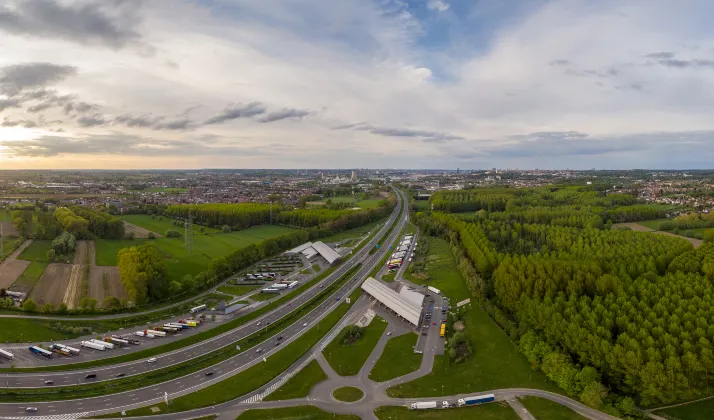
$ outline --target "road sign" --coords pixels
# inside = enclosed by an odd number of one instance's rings
[[[392,250],[393,246],[391,245],[390,244],[389,249]]]
[[[348,296],[346,299],[346,303],[349,304],[351,303],[351,300]]]
[[[378,249],[379,248],[379,244],[375,244],[377,245],[374,247]]]
[[[241,349],[240,345],[237,345],[236,348],[236,350],[240,351]]]
[[[266,357],[263,357],[263,362],[267,362],[267,361]]]

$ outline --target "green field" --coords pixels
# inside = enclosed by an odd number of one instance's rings
[[[390,339],[378,361],[369,374],[369,378],[377,382],[381,382],[399,377],[419,369],[422,359],[422,355],[413,352],[419,335],[413,333],[407,333]]]
[[[478,304],[472,304],[470,310],[465,316],[466,337],[470,342],[474,353],[466,362],[456,365],[451,362],[448,355],[436,356],[432,373],[408,383],[389,388],[388,395],[395,397],[421,397],[443,395],[451,395],[505,388],[529,388],[542,389],[559,393],[563,392],[554,384],[548,381],[543,373],[532,369],[527,360],[518,354],[514,345],[500,328],[495,324]]]
[[[348,402],[355,402],[363,398],[364,393],[361,389],[354,387],[341,387],[334,390],[332,394],[333,398],[339,401]]]
[[[532,415],[538,419],[559,420],[586,420],[586,419],[569,408],[547,399],[535,397],[521,397],[520,400],[525,407]]]
[[[38,281],[42,275],[48,264],[43,262],[37,262],[33,261],[13,284],[13,286],[21,286],[27,289],[26,292],[29,293]]]
[[[340,342],[344,333],[349,327],[345,327],[329,345],[323,350],[323,354],[337,374],[344,376],[349,376],[356,375],[368,358],[387,326],[387,322],[376,315],[369,325],[365,327],[362,335],[353,345],[342,345]]]
[[[237,296],[241,296],[248,293],[252,291],[260,288],[262,286],[254,286],[232,285],[227,285],[219,287],[217,290],[220,292]]]
[[[417,212],[422,212],[430,210],[430,202],[427,200],[415,200],[413,203],[415,207]]]
[[[444,410],[440,409],[432,410],[410,410],[405,407],[399,406],[388,406],[380,407],[375,410],[375,415],[381,420],[471,420],[475,419],[482,420],[519,420],[519,416],[505,403],[492,403],[484,405]],[[541,420],[551,420],[548,418],[542,418]]]
[[[636,222],[637,223],[644,226],[654,230],[659,230],[660,224],[664,222],[671,221],[671,219],[662,218],[664,219],[660,219],[648,220]]]
[[[168,229],[177,231],[183,235],[185,231],[184,226],[177,226],[173,224],[173,219],[163,216],[157,216],[153,219],[151,216],[143,214],[137,214],[133,215],[127,215],[121,216],[121,219],[127,222],[164,236]],[[200,230],[201,226],[193,224],[193,236],[202,235]],[[219,233],[220,231],[214,228],[204,227],[204,234],[213,233]]]
[[[3,320],[3,328],[0,329],[0,343],[28,342],[37,341],[47,341],[68,339],[87,334],[79,332],[75,333],[58,331],[50,327],[57,322],[49,320],[45,320],[21,318],[7,318]],[[83,327],[91,328],[95,332],[101,332],[118,329],[121,325],[112,323],[111,321],[60,321],[61,324],[66,326]],[[3,369],[10,365],[2,365]]]
[[[28,247],[24,249],[18,258],[23,260],[39,262],[47,262],[47,259],[46,255],[49,250],[51,245],[51,241],[47,240],[34,240]]]
[[[107,240],[101,239],[95,241],[97,265],[117,265],[117,252],[123,248],[141,245],[149,242],[155,245],[165,256],[165,264],[169,278],[181,278],[186,274],[194,275],[204,270],[213,258],[225,256],[235,250],[266,239],[279,236],[293,231],[293,229],[281,226],[269,225],[263,225],[225,234],[198,235],[193,238],[193,252],[190,256],[185,246],[183,238],[159,238],[152,240],[145,239],[125,240]]]
[[[277,390],[266,397],[263,401],[273,401],[307,397],[311,389],[317,384],[328,378],[316,360],[313,360],[304,367],[304,368]]]
[[[264,301],[272,299],[281,296],[281,294],[277,293],[258,293],[249,297],[249,299],[251,299],[255,301]]]
[[[324,411],[314,406],[297,406],[271,409],[248,409],[235,420],[325,420],[360,420],[360,417],[353,415],[345,415],[330,413]]]
[[[3,243],[2,252],[0,252],[0,260],[7,256],[11,254],[15,249],[13,245],[15,243],[16,239],[17,238],[4,237],[0,238],[1,239]],[[3,213],[1,212],[0,212],[1,215]]]
[[[679,406],[655,411],[656,414],[672,420],[711,420],[714,416],[714,398],[696,402]]]
[[[432,286],[440,290],[444,296],[448,297],[455,303],[471,296],[465,282],[457,268],[454,257],[447,242],[439,238],[433,237],[419,237],[423,247],[425,240],[428,247],[428,252],[426,264],[426,272],[428,275],[428,280],[420,273],[413,273],[405,272],[404,277],[414,283]]]
[[[4,210],[0,210],[0,221],[10,221],[10,214],[3,209]]]

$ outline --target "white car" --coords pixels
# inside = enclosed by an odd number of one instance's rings
[[[447,401],[443,401],[442,404],[442,408],[449,408],[449,402]]]
[[[261,322],[259,322],[255,325],[258,326],[262,325],[261,324]]]
[[[155,358],[151,358],[146,362],[150,363],[154,363],[158,360]]]
[[[36,412],[39,410],[35,407],[27,407],[25,411],[28,412]]]
[[[309,324],[305,323],[304,322],[303,327],[307,327],[307,325]]]

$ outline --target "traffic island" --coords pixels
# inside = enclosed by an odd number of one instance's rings
[[[363,391],[361,389],[354,387],[340,387],[332,391],[332,395],[333,399],[343,402],[356,402],[362,400],[365,396]]]

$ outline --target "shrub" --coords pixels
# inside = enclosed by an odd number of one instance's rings
[[[231,231],[231,230],[230,226],[226,225],[224,225],[221,227],[221,231],[224,233],[230,233]]]
[[[147,236],[148,239],[155,239],[156,237],[157,236],[153,233],[155,232],[149,232]]]
[[[165,236],[168,237],[179,237],[181,236],[180,232],[170,229],[166,231]]]

